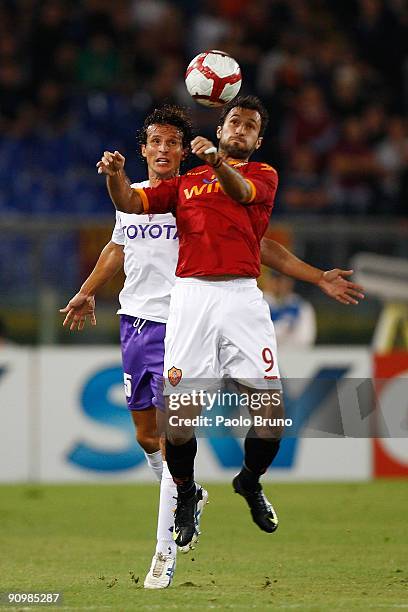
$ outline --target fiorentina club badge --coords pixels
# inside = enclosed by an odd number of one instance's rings
[[[170,384],[174,387],[179,383],[182,377],[182,370],[177,368],[173,366],[173,367],[168,370],[168,377]]]

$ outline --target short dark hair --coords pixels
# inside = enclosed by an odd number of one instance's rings
[[[150,126],[155,124],[166,125],[170,125],[176,127],[182,134],[182,138],[183,148],[189,148],[192,138],[193,129],[190,117],[186,109],[180,106],[174,105],[164,105],[164,106],[157,108],[147,116],[141,129],[138,134],[138,140],[140,144],[147,144],[147,131]]]
[[[239,108],[258,111],[261,121],[259,136],[262,137],[269,121],[269,116],[268,112],[259,98],[255,96],[248,95],[246,96],[240,96],[230,101],[223,107],[219,118],[218,125],[222,127],[228,114],[233,108]]]

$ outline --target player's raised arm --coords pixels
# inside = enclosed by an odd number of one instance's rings
[[[116,209],[122,212],[131,213],[142,214],[144,210],[142,199],[137,191],[131,188],[129,180],[124,170],[125,158],[117,151],[113,152],[105,151],[101,159],[96,165],[98,169],[98,174],[106,174],[107,188],[111,199]]]
[[[261,242],[261,263],[295,279],[316,284],[327,295],[344,304],[358,304],[358,299],[364,299],[363,287],[344,278],[351,275],[353,271],[337,269],[324,271],[308,264],[297,257],[276,241],[271,239],[263,238]]]
[[[243,176],[232,167],[226,163],[211,141],[203,137],[198,136],[191,142],[192,153],[196,154],[202,160],[213,168],[222,189],[226,194],[234,200],[240,203],[245,204],[249,203],[252,199],[253,193],[251,185]]]

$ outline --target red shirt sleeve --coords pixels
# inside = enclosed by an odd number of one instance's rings
[[[164,180],[156,187],[137,188],[135,189],[139,195],[141,197],[145,214],[163,214],[169,212],[175,212],[178,199],[178,190],[180,177],[175,177],[175,178]]]
[[[244,174],[244,177],[251,186],[252,193],[251,200],[246,204],[248,205],[255,204],[270,205],[272,208],[278,184],[278,175],[276,170],[271,166],[265,163],[252,162],[248,166]]]

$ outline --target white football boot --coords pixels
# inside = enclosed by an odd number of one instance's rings
[[[170,556],[159,553],[155,553],[152,559],[151,567],[145,579],[144,584],[144,589],[163,589],[168,587],[171,585],[173,578],[175,569],[176,561],[175,557]]]

